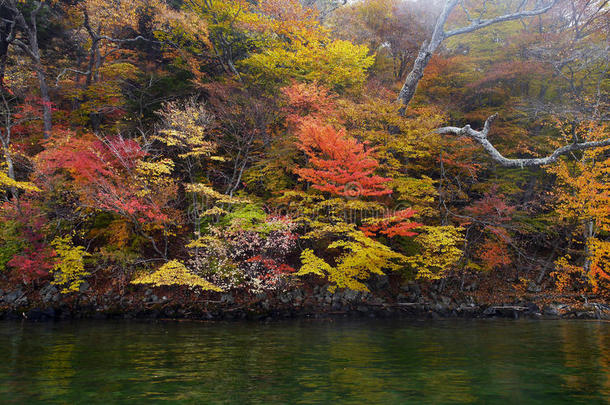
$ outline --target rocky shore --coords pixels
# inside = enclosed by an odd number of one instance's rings
[[[55,287],[49,284],[39,289],[27,290],[21,288],[10,291],[0,290],[0,319],[38,321],[91,318],[96,319],[136,319],[265,320],[304,317],[373,317],[377,318],[398,317],[433,319],[456,318],[491,318],[495,317],[541,319],[597,319],[610,320],[610,305],[605,302],[594,302],[585,298],[578,300],[571,299],[559,300],[542,295],[494,303],[478,301],[473,295],[444,293],[434,286],[423,288],[414,282],[394,289],[388,288],[387,281],[382,279],[369,293],[347,290],[330,291],[327,285],[310,285],[281,292],[252,294],[241,291],[199,294],[192,291],[167,288],[135,288],[121,294],[115,291],[100,293],[86,283],[82,285],[79,293],[64,295]]]

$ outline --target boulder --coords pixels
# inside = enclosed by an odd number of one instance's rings
[[[534,303],[530,302],[529,302],[524,305],[526,308],[527,306],[527,312],[530,313],[536,313],[540,312],[540,309],[538,305]]]
[[[283,304],[287,304],[291,302],[292,300],[292,296],[290,292],[284,292],[279,295],[279,299]],[[221,300],[222,302],[222,299]]]
[[[90,286],[88,282],[86,281],[84,281],[80,284],[79,289],[79,293],[84,293],[89,290]]]
[[[487,307],[483,312],[483,315],[490,316],[494,315],[496,314],[496,310],[495,308],[490,306],[491,307]]]
[[[233,294],[227,293],[223,293],[220,298],[220,302],[224,304],[232,304],[234,303],[234,299],[232,295]]]
[[[11,292],[7,294],[3,297],[4,302],[5,302],[9,304],[16,304],[18,303],[16,302],[22,298],[24,294],[22,290],[18,289]]]
[[[55,302],[59,300],[60,296],[60,294],[58,290],[55,285],[50,284],[46,284],[40,291],[40,296],[43,302],[43,303],[47,304],[51,302]]]
[[[549,304],[544,306],[542,310],[544,315],[551,316],[560,316],[561,314],[559,310],[559,306],[554,304]]]
[[[351,302],[355,301],[358,297],[359,296],[359,292],[354,290],[349,289],[344,292],[344,298],[347,302]]]

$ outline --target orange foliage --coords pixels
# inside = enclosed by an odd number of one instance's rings
[[[308,157],[310,164],[314,167],[296,169],[295,173],[299,175],[301,179],[313,183],[314,188],[335,195],[348,197],[367,196],[380,196],[390,194],[392,190],[387,188],[387,184],[391,179],[375,175],[374,172],[379,163],[372,157],[373,149],[366,150],[365,145],[352,138],[348,137],[344,130],[336,130],[330,126],[322,126],[312,119],[307,119],[302,121],[298,134],[299,139],[297,145]]]
[[[372,221],[367,225],[360,228],[366,235],[371,237],[376,235],[378,233],[391,237],[400,236],[409,237],[418,235],[413,230],[423,225],[420,223],[406,221],[415,215],[416,211],[410,208],[395,212],[393,215],[389,215],[379,220]]]

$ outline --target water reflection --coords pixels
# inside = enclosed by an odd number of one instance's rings
[[[88,322],[49,324],[0,323],[0,398],[2,403],[24,403],[40,401],[60,403],[145,403],[160,401],[199,403],[428,403],[432,404],[467,403],[606,403],[610,397],[610,323],[557,321],[476,321],[409,322],[403,321],[302,321],[265,324],[249,323],[212,324],[192,322],[142,323],[116,322]]]

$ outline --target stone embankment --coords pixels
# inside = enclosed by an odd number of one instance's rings
[[[394,289],[393,294],[383,283],[371,286],[373,292],[361,292],[350,290],[329,291],[328,285],[318,285],[278,292],[253,294],[237,291],[222,293],[198,294],[191,292],[176,294],[176,289],[135,289],[126,293],[109,292],[104,294],[96,293],[86,283],[81,286],[80,292],[66,296],[61,294],[55,286],[47,285],[38,290],[30,291],[19,289],[8,291],[0,290],[0,319],[18,320],[23,319],[32,321],[89,318],[100,319],[124,318],[230,320],[242,319],[263,320],[299,317],[402,317],[436,319],[453,318],[484,318],[577,319],[610,319],[610,304],[602,302],[559,302],[533,298],[491,304],[478,302],[470,295],[462,295],[458,299],[431,289],[424,290],[417,284],[410,284]]]

